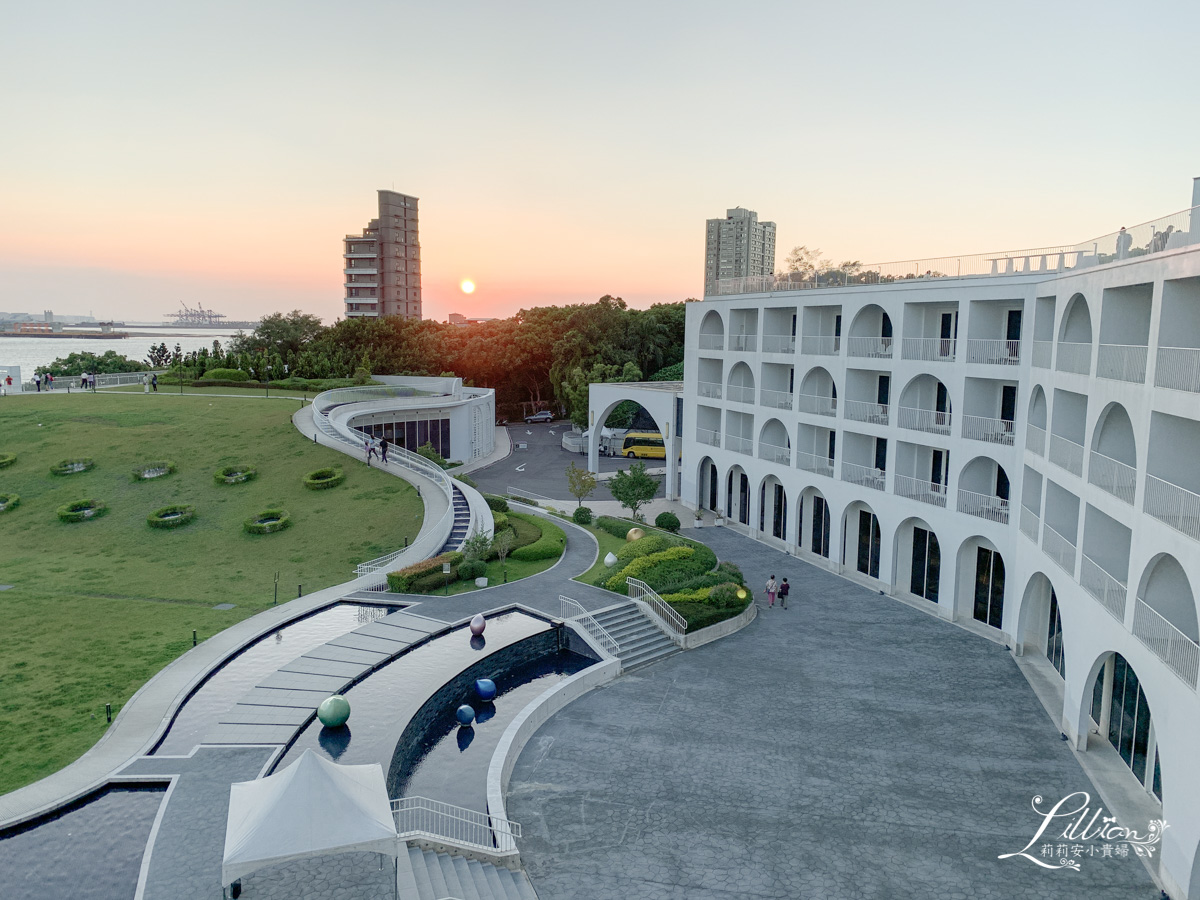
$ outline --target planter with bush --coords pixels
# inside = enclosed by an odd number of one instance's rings
[[[292,524],[291,518],[285,510],[279,509],[269,509],[244,521],[244,530],[250,534],[268,534],[282,531]]]
[[[591,523],[593,519],[593,511],[588,507],[582,506],[578,506],[572,514],[572,518],[575,523],[582,525],[587,525]]]
[[[171,505],[159,509],[147,516],[147,523],[150,527],[167,529],[180,527],[192,521],[195,515],[195,507],[190,505]]]
[[[670,512],[661,512],[655,519],[654,525],[661,529],[677,534],[681,527],[681,523],[678,517],[674,514]]]
[[[167,476],[175,472],[176,468],[175,463],[168,461],[155,461],[142,464],[134,468],[132,473],[134,481],[145,481]]]
[[[257,471],[252,467],[244,465],[230,465],[219,469],[214,475],[214,481],[218,484],[240,484],[253,480],[257,475]]]
[[[446,582],[442,571],[444,562],[451,564],[451,574],[463,560],[463,554],[456,552],[447,552],[429,559],[420,561],[404,568],[387,574],[389,591],[396,593],[419,593],[432,587],[440,586]]]
[[[508,501],[505,498],[489,494],[483,494],[485,501],[491,510],[506,513],[509,511]]]
[[[19,495],[12,493],[4,494],[0,492],[0,513],[12,510],[18,506],[20,501]]]
[[[107,512],[107,505],[101,501],[89,498],[80,500],[58,507],[57,516],[60,521],[71,523],[85,521],[102,516]]]
[[[65,476],[84,472],[94,468],[96,462],[91,458],[75,458],[71,459],[64,459],[50,469],[51,474],[58,476]]]
[[[340,467],[332,466],[319,469],[306,475],[303,480],[304,486],[312,490],[320,490],[334,487],[344,482],[345,478],[344,472]]]

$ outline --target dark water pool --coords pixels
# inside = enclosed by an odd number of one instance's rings
[[[7,900],[122,900],[134,897],[145,846],[166,787],[139,788],[111,788],[48,819],[42,819],[22,831],[0,836],[0,896]]]

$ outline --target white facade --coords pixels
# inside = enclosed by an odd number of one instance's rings
[[[1132,796],[1134,812],[1166,818],[1160,876],[1173,897],[1200,897],[1200,802],[1197,593],[1200,579],[1200,244],[1186,218],[1181,228],[1148,236],[1143,256],[1119,242],[1107,256],[1096,249],[1030,255],[1021,262],[987,260],[994,274],[936,278],[950,266],[888,283],[801,290],[781,280],[756,293],[711,295],[688,306],[682,440],[682,500],[727,515],[731,524],[800,557],[1006,642],[1061,702],[1061,728],[1076,748],[1117,760],[1114,793]],[[1122,712],[1121,688],[1130,688],[1129,713]]]
[[[725,219],[709,219],[706,223],[705,270],[705,293],[714,292],[719,281],[723,279],[769,275],[774,272],[776,226],[774,222],[759,222],[755,211],[740,208],[728,209]]]

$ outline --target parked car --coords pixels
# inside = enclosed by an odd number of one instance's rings
[[[552,411],[544,410],[525,417],[524,421],[528,424],[545,423],[551,423],[555,419]]]

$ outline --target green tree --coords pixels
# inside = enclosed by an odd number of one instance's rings
[[[108,350],[99,355],[86,351],[70,353],[67,357],[58,359],[46,366],[40,366],[35,369],[36,374],[48,373],[55,376],[73,376],[85,373],[94,374],[110,374],[142,371],[147,368],[147,364],[130,359],[112,350]]]
[[[506,582],[506,558],[511,550],[515,539],[514,532],[510,529],[506,529],[500,534],[495,536],[492,542],[492,548],[496,553],[498,558],[501,563],[505,580]]]
[[[634,362],[628,362],[622,366],[597,363],[587,370],[578,367],[571,371],[566,382],[562,385],[562,394],[565,398],[569,416],[572,422],[581,427],[586,427],[588,423],[590,385],[594,383],[623,383],[638,382],[642,380],[642,372]]]
[[[569,492],[577,498],[577,504],[582,507],[582,500],[588,497],[594,492],[597,485],[597,478],[585,469],[577,466],[572,462],[567,465],[566,472]]]
[[[611,493],[624,507],[629,508],[633,519],[640,520],[639,509],[643,504],[653,499],[658,489],[658,482],[646,473],[645,463],[636,462],[627,470],[618,471],[609,484]]]

